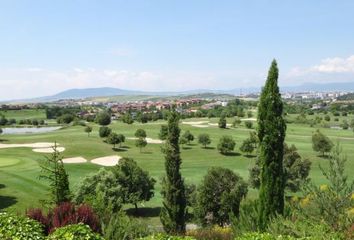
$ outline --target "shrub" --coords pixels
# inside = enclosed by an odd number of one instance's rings
[[[194,230],[191,230],[187,231],[186,235],[192,237],[193,237],[198,240],[232,240],[233,238],[233,234],[231,228],[227,227],[213,226],[215,227],[206,228],[202,228]]]
[[[65,226],[66,227],[57,228],[52,234],[48,236],[48,240],[82,240],[80,239],[89,240],[104,240],[104,238],[99,235],[100,234],[95,233],[91,230],[89,226],[79,223],[80,224],[76,224]]]
[[[71,123],[74,119],[75,118],[74,115],[67,113],[68,114],[63,114],[63,115],[57,118],[57,122],[63,124],[67,124]]]
[[[196,214],[202,223],[203,224],[218,224],[220,227],[230,223],[230,215],[239,216],[239,208],[241,200],[247,195],[247,185],[239,175],[228,169],[220,167],[212,167],[204,177],[201,185],[198,189]]]
[[[251,121],[245,121],[245,127],[249,129],[252,129],[253,125],[253,122]]]
[[[112,131],[109,127],[103,126],[104,127],[100,127],[99,130],[99,135],[101,138],[108,137],[109,135]]]
[[[143,238],[140,239],[143,240],[196,240],[195,238],[186,236],[185,237],[183,236],[172,236],[164,234],[155,234],[157,235],[153,235]]]
[[[275,236],[282,235],[286,235],[294,237],[294,238],[324,240],[328,239],[337,240],[344,239],[343,233],[336,232],[328,225],[316,219],[311,220],[303,216],[295,215],[291,219],[280,216],[274,218],[268,226],[268,232]]]
[[[247,233],[239,237],[235,238],[235,240],[294,240],[297,239],[289,236],[278,235],[274,236],[274,235],[267,233],[259,233],[256,232],[252,233]]]
[[[121,212],[114,214],[110,217],[109,221],[103,228],[103,235],[105,239],[138,239],[142,237],[149,236],[147,235],[151,234],[147,226],[140,221],[139,221],[135,219],[131,219],[122,212]]]
[[[202,133],[204,134],[200,134],[198,137],[198,143],[204,146],[205,149],[207,145],[211,144],[211,140],[209,134],[208,134]]]
[[[96,117],[95,122],[102,126],[106,126],[110,124],[111,122],[111,116],[108,112],[104,111],[99,113],[98,113]]]
[[[236,144],[232,137],[230,136],[225,136],[221,137],[217,146],[218,151],[223,154],[226,154],[234,150]]]
[[[93,212],[92,208],[87,205],[83,204],[79,206],[75,206],[73,203],[65,202],[67,203],[62,203],[54,208],[49,210],[46,216],[43,213],[41,209],[32,209],[26,212],[29,217],[42,223],[47,234],[48,233],[53,232],[57,228],[72,224],[83,223],[89,225],[93,231],[98,232],[100,231],[100,224],[97,215]]]
[[[85,177],[79,184],[75,193],[74,200],[78,205],[85,202],[89,202],[99,214],[102,214],[110,204],[114,211],[120,210],[122,203],[122,195],[120,186],[116,183],[116,178],[112,171],[106,169],[102,167],[98,172]]]
[[[38,222],[32,219],[7,213],[0,213],[0,239],[19,240],[44,240],[43,229],[42,225]]]

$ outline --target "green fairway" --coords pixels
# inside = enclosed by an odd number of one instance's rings
[[[145,207],[161,207],[160,180],[164,173],[164,157],[161,151],[161,144],[148,144],[141,154],[135,144],[134,140],[127,140],[122,149],[114,151],[111,145],[106,144],[98,136],[98,125],[92,124],[93,130],[89,138],[84,131],[84,126],[72,126],[53,132],[43,134],[11,135],[1,135],[1,144],[17,143],[56,142],[67,149],[61,154],[65,157],[74,157],[81,156],[89,160],[98,157],[107,156],[116,154],[123,157],[133,157],[142,168],[148,171],[157,181],[155,189],[155,196],[151,201],[144,204]],[[212,143],[208,149],[204,149],[195,141],[181,149],[183,162],[182,167],[182,173],[187,183],[199,184],[209,167],[218,166],[229,168],[238,173],[244,178],[248,179],[248,169],[254,164],[255,158],[247,158],[239,150],[242,141],[248,137],[250,129],[246,129],[242,124],[239,128],[220,129],[216,126],[205,123],[206,127],[198,127],[180,123],[181,131],[189,130],[196,137],[201,133],[209,133]],[[48,185],[45,181],[39,180],[40,170],[39,165],[45,158],[46,154],[33,152],[31,148],[9,148],[0,150],[0,209],[9,209],[17,211],[23,211],[27,208],[40,205],[39,200],[47,198]],[[316,129],[308,125],[294,124],[288,124],[286,142],[290,144],[295,144],[302,156],[312,161],[311,178],[318,184],[324,183],[324,178],[319,171],[319,164],[326,166],[326,159],[321,158],[312,150],[311,135]],[[322,132],[331,138],[334,142],[339,141],[348,157],[347,168],[349,174],[354,175],[354,135],[352,131],[327,128],[321,128]],[[164,120],[145,124],[136,123],[129,125],[119,122],[114,122],[110,126],[115,132],[124,134],[127,138],[134,137],[134,132],[139,128],[145,129],[149,138],[157,139],[161,124],[165,124]],[[89,163],[82,164],[66,164],[66,168],[69,174],[71,187],[73,191],[81,178],[98,170],[101,166]],[[231,135],[237,143],[235,153],[228,156],[221,155],[215,148],[221,135]],[[198,118],[184,121],[208,121],[212,124],[217,123],[218,119]],[[256,197],[257,190],[249,189],[249,198]],[[230,118],[227,123],[232,123]]]
[[[18,120],[27,119],[35,119],[39,120],[42,119],[46,119],[46,117],[45,110],[41,109],[24,109],[20,110],[2,110],[0,111],[0,115],[4,115],[7,119],[14,119]]]

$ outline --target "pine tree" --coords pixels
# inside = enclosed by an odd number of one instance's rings
[[[174,234],[183,234],[185,231],[186,205],[185,187],[183,179],[180,172],[181,159],[180,156],[179,141],[180,129],[178,125],[179,118],[177,113],[173,109],[168,119],[168,133],[165,146],[163,150],[165,154],[165,163],[166,175],[163,180],[162,187],[163,205],[160,216],[161,222],[166,232]]]
[[[53,152],[51,156],[47,158],[45,164],[40,165],[42,174],[40,175],[40,179],[45,179],[49,181],[50,187],[51,202],[57,205],[63,202],[67,202],[71,200],[71,196],[69,186],[69,182],[68,175],[65,170],[63,160],[62,162],[62,157],[57,149],[57,143],[53,147]]]
[[[261,173],[259,197],[260,208],[259,215],[259,225],[262,231],[265,229],[271,217],[275,216],[277,214],[283,214],[284,208],[284,195],[285,183],[283,165],[284,143],[286,129],[286,125],[283,116],[283,105],[278,85],[278,69],[276,61],[274,59],[269,70],[267,80],[261,94],[258,109],[258,135],[260,143],[260,151],[259,156],[261,167]]]

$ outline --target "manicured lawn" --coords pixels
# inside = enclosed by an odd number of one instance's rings
[[[111,145],[106,144],[98,136],[98,126],[92,123],[93,131],[89,138],[85,132],[83,126],[72,126],[53,132],[35,135],[1,135],[2,143],[14,143],[57,142],[66,149],[63,153],[63,157],[72,157],[81,156],[89,160],[99,157],[117,154],[123,157],[133,157],[142,168],[148,171],[157,180],[155,196],[151,201],[144,203],[145,207],[154,208],[161,207],[160,180],[164,173],[164,157],[161,151],[161,144],[148,144],[141,154],[135,146],[134,140],[127,140],[122,149],[118,150],[113,150]],[[182,173],[186,183],[193,183],[198,185],[209,168],[213,166],[220,166],[229,168],[240,174],[243,178],[248,179],[248,169],[254,164],[255,158],[246,158],[239,150],[242,141],[249,136],[249,131],[243,125],[237,128],[223,129],[213,126],[202,128],[180,123],[181,131],[190,130],[195,137],[201,133],[208,133],[213,141],[208,149],[204,149],[195,141],[190,145],[181,150],[183,162],[182,167]],[[39,180],[40,170],[39,165],[45,158],[46,154],[33,152],[31,148],[15,148],[11,149],[0,149],[0,197],[0,209],[5,209],[23,212],[27,208],[40,205],[39,200],[47,198],[48,186],[45,181]],[[326,166],[328,160],[318,157],[312,149],[311,136],[316,129],[307,125],[295,124],[288,124],[286,142],[290,144],[295,144],[302,156],[308,158],[312,161],[311,178],[319,185],[326,181],[319,171],[319,164]],[[342,130],[326,128],[321,128],[322,132],[330,137],[334,142],[339,141],[344,151],[348,157],[347,170],[349,174],[354,175],[354,133],[350,130]],[[123,134],[127,137],[133,137],[137,128],[144,128],[150,138],[157,139],[161,124],[165,124],[164,120],[146,124],[135,123],[131,125],[115,122],[109,126],[116,132]],[[66,168],[70,176],[70,183],[74,192],[78,182],[85,176],[98,170],[101,166],[88,163],[82,164],[67,164]],[[237,143],[235,153],[229,156],[222,155],[215,149],[221,135],[231,135]],[[209,121],[216,124],[218,119],[205,119],[189,119],[184,121]],[[257,191],[250,188],[248,197],[253,198],[257,196]],[[159,222],[154,217],[153,222]],[[229,123],[233,122],[228,118]]]

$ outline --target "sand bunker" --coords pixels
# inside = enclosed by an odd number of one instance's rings
[[[54,149],[52,147],[50,148],[36,148],[32,149],[33,152],[44,153],[54,153]],[[65,151],[65,148],[64,147],[58,147],[55,149],[59,152],[61,152]]]
[[[91,162],[92,163],[104,166],[114,166],[118,163],[121,158],[120,156],[114,155],[113,156],[99,157],[101,158],[92,159]]]
[[[37,143],[33,143],[17,144],[0,144],[0,149],[3,148],[16,148],[21,147],[38,148],[50,148],[54,146],[54,143],[44,142],[39,142]],[[57,145],[59,145],[58,143]]]
[[[182,124],[195,125],[200,125],[209,123],[209,121],[194,121],[196,122],[188,121],[183,121]]]
[[[192,125],[190,126],[201,128],[206,128],[210,126],[206,125]]]
[[[255,121],[258,119],[254,118],[243,118],[245,119],[241,119],[241,121]]]
[[[64,164],[65,163],[84,163],[88,161],[84,158],[82,157],[73,157],[71,158],[65,158],[62,160]]]
[[[146,138],[144,139],[148,142],[146,143],[155,144],[161,144],[165,142],[163,141],[158,139]],[[132,140],[136,140],[139,138],[131,137],[126,139]]]

